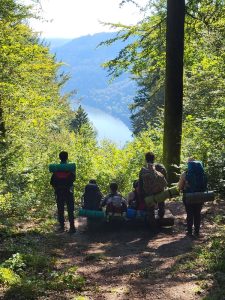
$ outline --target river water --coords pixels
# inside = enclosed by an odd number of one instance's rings
[[[90,120],[94,127],[97,132],[97,137],[98,141],[100,141],[104,139],[107,139],[112,141],[116,143],[118,147],[123,147],[127,141],[132,141],[132,133],[126,125],[121,120],[110,115],[106,113],[99,109],[93,108],[89,106],[82,105],[82,106],[87,113]]]

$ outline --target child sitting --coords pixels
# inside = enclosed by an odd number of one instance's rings
[[[127,211],[127,203],[126,199],[122,197],[123,196],[118,193],[118,187],[117,183],[113,182],[112,182],[109,187],[110,187],[110,192],[103,200],[101,204],[101,208],[102,207],[106,206],[106,215],[111,214],[113,215],[118,213],[122,215]]]

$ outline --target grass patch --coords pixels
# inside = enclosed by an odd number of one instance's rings
[[[55,258],[50,257],[37,254],[26,254],[22,257],[24,257],[24,260],[27,267],[31,272],[40,272],[47,271],[51,270],[54,266],[56,261]]]
[[[205,296],[204,300],[218,300],[225,299],[225,230],[224,226],[220,226],[216,232],[204,246],[203,245],[195,247],[191,253],[186,254],[177,260],[176,264],[173,268],[173,272],[185,272],[196,274],[198,280],[201,280],[202,284],[200,284],[198,293],[205,291],[209,294]],[[225,220],[221,216],[217,216],[217,222],[221,223]],[[207,284],[209,280],[212,281],[211,287]]]
[[[48,282],[48,286],[53,290],[62,290],[69,289],[73,290],[82,291],[86,285],[86,281],[84,277],[78,274],[77,273],[77,267],[73,266],[66,270],[61,272],[52,271],[54,272],[52,272]]]
[[[196,260],[201,250],[201,248],[199,247],[195,247],[192,252],[183,254],[178,257],[175,264],[172,267],[171,272],[175,273],[180,272],[188,271],[189,272],[191,270],[195,270],[196,268]]]
[[[214,218],[214,222],[219,225],[224,225],[225,223],[225,216],[220,214],[216,215]]]
[[[57,223],[56,219],[52,218],[47,219],[43,218],[42,220],[41,218],[37,220],[38,225],[39,226],[34,229],[37,233],[42,234],[44,234],[49,233],[54,231],[54,227]]]
[[[25,254],[17,253],[15,254],[14,254],[7,260],[3,263],[2,262],[2,267],[5,267],[10,269],[19,274],[28,273],[37,273],[52,269],[55,263],[55,259],[45,255],[45,256],[36,253],[34,254]]]

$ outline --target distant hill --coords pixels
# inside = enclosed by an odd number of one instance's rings
[[[110,114],[119,118],[129,126],[130,126],[129,116],[130,112],[128,106],[132,101],[135,91],[135,83],[129,79],[129,75],[124,75],[109,84],[109,78],[107,75],[107,71],[102,68],[101,64],[106,61],[115,57],[118,53],[126,44],[119,42],[109,47],[96,47],[99,43],[113,37],[116,33],[97,33],[99,34],[89,35],[74,39],[58,47],[51,47],[51,51],[56,54],[58,60],[67,64],[61,68],[62,70],[71,74],[71,78],[67,83],[64,89],[66,92],[74,90],[78,91],[77,97],[82,99],[82,103],[89,106],[100,109]]]
[[[71,39],[55,38],[48,38],[47,41],[47,43],[50,43],[50,47],[54,49],[54,48],[59,47],[69,42]]]

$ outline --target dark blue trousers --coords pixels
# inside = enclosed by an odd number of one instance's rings
[[[57,189],[55,192],[56,196],[56,200],[58,212],[58,220],[60,224],[61,227],[64,227],[65,218],[64,217],[65,204],[66,204],[68,213],[68,217],[70,225],[71,226],[73,227],[74,225],[74,197],[73,193],[71,193],[69,189],[63,188],[65,189]]]

